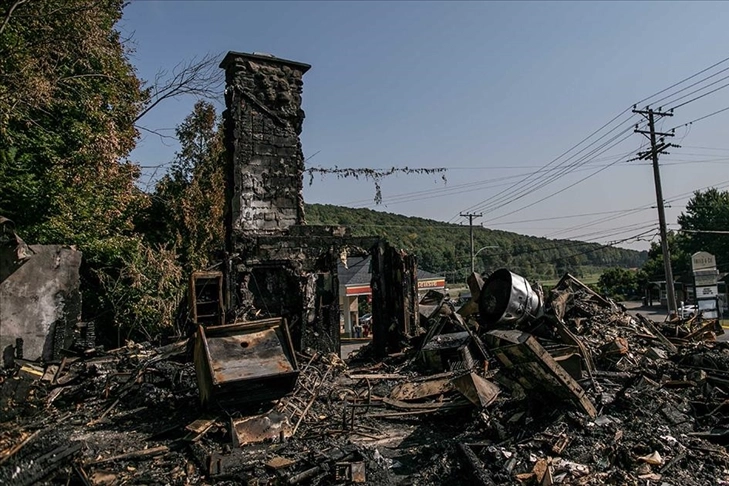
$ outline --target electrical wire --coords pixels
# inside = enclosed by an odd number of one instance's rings
[[[556,257],[551,259],[533,262],[531,262],[531,265],[549,263],[555,263],[563,260],[596,252],[608,246],[614,247],[614,246],[622,243],[626,243],[630,241],[639,241],[646,235],[647,235],[656,231],[654,229],[650,229],[620,240],[619,240],[606,243],[595,248],[565,256]],[[592,245],[596,243],[588,243]]]
[[[598,174],[620,162],[620,160],[618,160],[601,168],[585,177],[530,204],[526,205],[495,218],[486,221],[486,222],[498,220],[521,211],[553,197]],[[495,211],[524,197],[540,189],[546,185],[556,180],[561,176],[573,171],[565,171],[558,175],[547,180],[543,183],[532,189],[527,193],[522,194],[510,201],[507,201],[495,207],[488,208],[490,212]],[[615,146],[621,143],[631,136],[633,134],[628,134],[627,136],[617,142],[612,146],[605,149],[606,151]],[[631,131],[629,129],[625,131]]]
[[[707,115],[702,116],[691,121],[683,124],[682,125],[678,125],[669,130],[670,131],[674,130],[681,127],[688,126],[692,125],[692,124],[697,122],[727,111],[729,111],[729,107],[726,107],[711,113]]]
[[[687,81],[708,71],[728,61],[729,61],[729,56],[708,67],[666,88],[648,97],[636,102],[636,105],[640,105],[648,100],[680,85]]]
[[[479,208],[485,208],[492,204],[499,204],[508,200],[514,196],[514,192],[522,194],[531,192],[528,184],[540,184],[542,181],[531,181],[532,178],[539,174],[536,172],[531,173],[521,181],[502,191],[465,209],[464,211],[473,211]],[[560,171],[564,172],[564,165],[585,151],[616,130],[621,126],[628,122],[632,125],[632,119],[634,119],[634,114],[594,141],[553,168],[547,172]],[[561,158],[576,148],[597,133],[611,124],[615,120],[629,110],[627,109],[584,139],[575,146],[570,149],[551,161],[542,168],[545,170]],[[605,143],[610,143],[612,140],[631,129],[626,129]],[[588,156],[595,153],[595,148],[586,155]],[[585,156],[583,155],[578,161],[583,161]],[[598,149],[605,146],[603,143]],[[572,167],[574,163],[567,166]],[[451,220],[456,219],[455,215]]]
[[[492,205],[494,200],[498,200],[502,206],[510,203],[509,198],[503,198],[499,201],[497,198],[510,190],[520,186],[527,189],[529,193],[535,192],[534,186],[530,187],[524,185],[535,175],[530,175],[522,181],[502,191],[497,194],[466,209],[465,211],[472,211],[481,208],[488,207],[490,202]],[[636,105],[645,102],[678,86],[728,61],[729,57],[720,61],[656,93],[637,102]],[[612,119],[607,123],[561,155],[557,158],[548,163],[545,167],[549,167],[562,157],[574,150],[598,133],[609,126],[630,109],[628,108]],[[705,81],[727,70],[727,67],[701,80],[679,90],[659,100],[660,101],[670,98],[681,92]],[[714,84],[721,81],[721,79],[692,92],[680,98],[673,100],[674,102],[684,98],[696,92],[701,91]],[[457,217],[453,216],[449,221],[451,221]],[[618,127],[614,127],[611,131],[613,131]],[[544,187],[545,183],[539,187]],[[711,91],[714,92],[721,88]],[[705,93],[706,96],[711,93]],[[588,147],[595,143],[594,142]]]
[[[675,110],[705,97],[710,95],[727,87],[729,87],[729,82],[723,85],[710,91],[689,100],[685,102],[668,108],[670,110]],[[716,82],[708,85],[702,88],[673,101],[677,101],[684,98],[689,95],[702,90],[716,83]],[[729,76],[721,79],[722,80],[729,78]]]
[[[677,91],[657,100],[650,102],[654,105],[658,104],[667,99],[675,95],[693,87],[706,81],[720,74],[729,70],[729,66],[715,73],[685,87]],[[723,80],[729,78],[729,76],[717,80],[714,84]],[[679,100],[673,100],[668,102],[670,103],[674,102]],[[690,96],[690,93],[685,96]],[[696,91],[706,88],[700,88],[700,89]]]
[[[414,202],[448,196],[454,194],[461,194],[494,187],[502,187],[511,184],[511,182],[503,182],[496,184],[489,184],[496,181],[503,181],[512,180],[523,176],[523,173],[515,175],[498,178],[493,178],[451,186],[446,188],[438,189],[430,189],[398,194],[383,198],[382,204],[385,206],[408,202]],[[345,206],[364,207],[374,208],[378,204],[373,204],[372,199],[361,199],[344,203]],[[606,165],[596,165],[586,164],[583,168],[575,171],[585,171],[590,170],[596,167],[603,167]],[[614,160],[616,156],[606,157],[600,160]]]
[[[489,204],[475,206],[472,210],[478,210],[488,212],[493,212],[518,200],[529,195],[560,178],[568,173],[572,173],[578,168],[586,165],[590,160],[585,158],[594,155],[601,155],[630,137],[630,134],[615,143],[615,139],[626,133],[631,131],[630,127],[593,150],[589,153],[565,167],[561,167],[559,172],[543,179],[535,181],[531,186],[523,188],[507,197],[503,197],[499,200],[494,201]],[[609,166],[616,165],[613,161]],[[613,143],[606,148],[605,145]],[[600,149],[602,151],[596,154]]]
[[[729,56],[710,66],[679,81],[664,89],[637,102],[636,105],[641,104],[680,85],[728,61],[729,61]],[[562,154],[545,165],[545,168],[550,166],[558,160],[577,148],[598,133],[621,117],[625,113],[631,109],[627,108],[623,111],[597,130],[593,132],[577,144],[566,151]],[[474,207],[479,206],[486,203],[518,186],[521,182],[511,187],[497,194],[491,198],[483,201],[465,210],[466,211],[474,210]],[[454,216],[448,221],[451,221],[458,216]],[[527,182],[530,176],[521,183]],[[682,88],[679,92],[683,91],[687,88]],[[716,73],[709,77],[715,77]],[[696,85],[697,83],[692,84]]]

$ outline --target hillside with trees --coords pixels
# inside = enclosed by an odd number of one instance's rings
[[[476,270],[481,272],[506,267],[528,278],[550,279],[557,278],[567,271],[579,276],[600,272],[609,267],[638,268],[646,261],[647,253],[597,244],[566,240],[555,240],[478,227],[474,229],[474,246],[476,250],[489,246],[499,246],[482,250],[476,257]],[[420,267],[429,271],[444,274],[452,281],[461,281],[470,270],[470,253],[469,230],[467,225],[448,224],[422,218],[410,217],[367,209],[354,209],[331,205],[311,204],[306,207],[307,224],[335,224],[347,226],[355,236],[377,235],[387,237],[393,244],[418,255]]]

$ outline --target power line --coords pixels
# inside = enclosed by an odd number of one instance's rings
[[[511,184],[510,182],[491,183],[499,181],[506,181],[520,177],[525,174],[514,175],[496,178],[485,179],[474,182],[459,184],[439,189],[429,189],[397,194],[390,196],[384,196],[381,204],[374,204],[371,198],[355,200],[342,203],[340,205],[358,208],[369,208],[373,209],[381,205],[387,206],[446,197],[456,194],[463,194],[496,187],[501,187]],[[650,163],[627,164],[628,160],[618,160],[617,163],[594,165],[589,162],[569,173],[574,173],[587,171],[595,168],[620,167],[625,168],[645,166],[650,166]],[[706,163],[720,163],[729,162],[729,157],[701,160],[687,160],[670,158],[668,162],[661,163],[664,166]],[[625,155],[600,158],[593,161],[621,158]],[[690,156],[706,156],[706,154],[680,154]],[[512,224],[506,222],[497,224]],[[634,153],[633,149],[628,153]]]
[[[654,94],[639,101],[638,105],[672,89],[728,61],[729,61],[729,56],[712,65]],[[545,165],[545,168],[550,166],[563,157],[574,150],[585,142],[620,118],[625,113],[631,109],[627,108],[608,122],[562,154]],[[468,208],[470,210],[481,207],[505,193],[529,181],[533,175],[533,173],[522,181],[479,203]],[[606,133],[599,139],[586,147],[581,151],[571,157],[577,155],[607,135]],[[724,71],[720,71],[699,82],[702,82]],[[622,123],[612,129],[608,134],[618,128]],[[687,88],[683,88],[680,92]],[[698,84],[694,83],[692,86]]]
[[[697,149],[707,150],[718,151],[725,151],[729,152],[729,148],[714,147],[696,146],[691,146],[683,145],[684,148]]]
[[[487,210],[491,206],[508,204],[514,201],[516,196],[520,196],[532,192],[531,188],[536,184],[541,186],[545,185],[544,181],[530,181],[538,172],[533,172],[526,177],[521,181],[502,191],[484,200],[469,207],[468,210]],[[631,121],[632,116],[625,120],[600,137],[589,144],[547,172],[562,171],[557,174],[556,179],[564,173],[566,164],[575,157],[581,154],[626,123]],[[598,147],[567,166],[568,169],[578,164],[619,137],[630,129],[626,129]],[[602,127],[591,134],[575,146],[570,149],[544,166],[545,169],[550,166],[565,155],[576,148],[622,115],[624,111]],[[551,176],[550,182],[555,179],[555,176]],[[516,191],[518,195],[514,195],[512,190]]]
[[[571,237],[569,238],[581,241],[599,240],[611,236],[616,236],[631,231],[649,228],[656,228],[656,224],[654,220],[649,220],[617,228],[600,230]]]
[[[668,87],[648,97],[636,102],[637,105],[640,105],[645,102],[652,98],[661,94],[673,88],[682,84],[687,81],[708,71],[728,61],[729,61],[729,56],[708,67]],[[629,108],[624,111],[627,111],[631,108]]]
[[[646,210],[651,209],[650,205],[641,208],[637,208],[630,210],[623,214],[618,214],[613,216],[609,216],[590,222],[585,223],[571,227],[559,232],[550,233],[544,236],[550,238],[562,233],[569,233],[583,229],[595,226],[601,223],[612,221],[633,215]]]
[[[478,206],[478,209],[485,210],[493,212],[518,200],[529,195],[560,178],[568,173],[574,173],[578,168],[586,166],[590,160],[585,158],[595,154],[599,150],[603,150],[596,155],[602,154],[626,140],[630,136],[627,136],[605,149],[606,145],[613,142],[616,138],[625,133],[631,130],[628,128],[582,157],[576,161],[565,167],[562,167],[560,171],[540,181],[535,181],[536,185],[529,187],[522,188],[518,193],[509,198],[502,198],[501,201],[495,201],[484,206]],[[615,165],[616,161],[606,166],[611,166]]]
[[[469,207],[468,210],[472,210],[479,209],[483,210],[488,209],[492,211],[512,202],[517,199],[524,196],[524,190],[531,193],[565,174],[571,171],[568,169],[574,168],[575,164],[573,163],[546,184],[544,183],[535,188],[534,183],[529,187],[529,181],[535,174],[529,175],[523,180],[489,198]],[[670,90],[728,61],[729,57],[720,61],[640,101],[637,103],[642,103]],[[630,109],[628,108],[597,130],[581,141],[576,145],[546,165],[545,168],[550,166],[563,157],[578,147],[598,133],[609,126]],[[703,79],[677,91],[659,100],[662,101],[701,83],[729,69],[725,68]],[[511,190],[521,186],[522,192],[514,197],[504,196],[502,195]],[[675,100],[677,101],[691,95],[696,92],[704,90],[710,86],[719,82],[724,78],[717,81]],[[574,157],[607,135],[605,133],[601,138],[593,142],[582,150],[570,158]],[[611,130],[608,134],[618,128],[622,123]],[[564,165],[567,161],[563,161],[557,168]],[[714,92],[719,89],[711,91]],[[711,93],[704,93],[707,95]]]
[[[727,87],[729,87],[729,82],[723,85],[708,92],[698,96],[678,105],[673,106],[668,109],[674,110],[696,101],[707,96]],[[711,82],[711,84],[697,91],[700,91],[711,85],[716,84]],[[679,98],[674,101],[677,101],[684,98],[686,96]],[[729,76],[725,77],[727,78],[722,78],[722,80],[729,78]]]
[[[507,222],[497,223],[497,225],[506,225],[536,222],[550,221],[551,220],[567,219],[583,217],[600,215],[622,213],[633,210],[638,209],[643,209],[642,207],[640,208],[634,208],[617,210],[596,212],[550,217],[526,220],[512,221]]]
[[[729,71],[729,66],[715,73],[685,87],[679,90],[660,99],[652,101],[651,104],[655,106],[665,100],[675,95],[693,87],[724,72]],[[719,79],[717,82],[719,82],[728,77]],[[684,96],[689,96],[693,93],[690,93]],[[678,99],[670,102],[669,103],[673,102],[678,101]],[[705,87],[697,90],[705,89]],[[707,87],[712,85],[708,85]],[[637,103],[640,104],[641,102]]]
[[[557,257],[550,260],[546,260],[534,262],[531,264],[554,263],[563,260],[596,252],[607,247],[611,247],[618,244],[624,243],[635,240],[635,241],[639,241],[646,235],[650,233],[655,230],[651,229],[623,239],[607,243],[597,248],[593,248],[585,251],[576,253],[562,257]]]
[[[555,196],[560,193],[578,184],[604,170],[606,169],[603,168],[588,176],[566,187],[559,191],[558,191],[538,200],[531,204],[525,206],[516,210],[510,212],[497,218],[491,220],[487,220],[487,222],[497,220],[515,213],[544,201],[545,200]],[[536,190],[547,184],[543,184],[542,186],[539,186],[532,190]],[[499,209],[500,205],[495,208],[492,210]],[[716,90],[711,91],[714,92],[722,88],[717,88]],[[514,198],[516,200],[524,195]],[[724,111],[729,110],[729,107],[723,110]],[[704,94],[706,95],[711,94],[711,92]],[[654,166],[657,164],[654,160]],[[654,129],[651,125],[652,132]],[[729,86],[729,84],[722,87]],[[663,135],[669,135],[668,133]],[[613,163],[608,165],[614,165]],[[661,212],[659,208],[659,213]],[[705,89],[705,87],[701,89]],[[652,120],[650,123],[652,124]],[[721,78],[724,79],[726,78]],[[711,83],[714,84],[716,83]],[[684,105],[679,105],[682,106]],[[662,205],[662,200],[661,203]]]
[[[491,184],[492,182],[512,180],[523,176],[525,174],[518,174],[516,175],[486,179],[478,181],[455,185],[440,189],[430,189],[398,194],[387,197],[383,197],[383,204],[387,206],[401,203],[402,202],[412,202],[448,196],[454,194],[461,194],[487,188],[502,187],[511,184],[511,182],[503,182],[496,184]],[[373,203],[372,198],[367,198],[343,203],[343,205],[350,205],[373,208],[378,205]],[[583,168],[575,170],[574,172],[590,170],[596,167],[604,167],[604,165],[596,165],[586,164]],[[601,160],[615,159],[616,156],[602,158]]]
[[[615,165],[620,161],[618,160],[601,168],[585,177],[573,183],[558,191],[552,193],[532,203],[509,212],[501,216],[487,220],[487,222],[494,221],[516,213],[528,208],[553,197],[582,182]],[[544,182],[527,193],[524,193],[510,201],[505,202],[500,205],[490,209],[490,211],[494,211],[514,202],[519,199],[528,195],[559,178],[563,173]],[[612,146],[614,146],[622,142],[631,136],[629,134]],[[613,147],[608,147],[606,151],[610,149]]]
[[[718,110],[707,115],[705,115],[691,121],[681,125],[678,125],[669,130],[670,131],[674,130],[681,127],[688,126],[692,125],[692,124],[705,119],[716,115],[729,110],[729,107],[725,107],[725,108]]]
[[[689,233],[712,234],[729,234],[729,230],[695,230],[683,229],[679,229],[676,231]]]

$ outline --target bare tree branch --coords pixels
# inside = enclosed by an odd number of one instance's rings
[[[153,84],[150,89],[151,93],[151,98],[148,105],[139,113],[134,122],[138,121],[163,101],[185,95],[191,95],[201,98],[214,99],[220,96],[224,81],[222,73],[218,68],[220,54],[208,54],[199,60],[194,58],[186,62],[181,62],[169,73],[163,70],[157,73]]]
[[[17,0],[10,8],[7,13],[2,25],[1,27],[0,25],[0,34],[1,36],[7,26],[12,15],[15,9],[30,0]]]
[[[86,74],[78,74],[74,75],[66,76],[59,78],[57,82],[60,83],[76,79],[85,78],[97,77],[112,80],[119,80],[115,77],[111,76],[101,73],[88,73]]]
[[[165,129],[156,130],[135,124],[135,127],[140,130],[147,132],[154,135],[158,136],[163,143],[165,139],[176,140],[176,137],[169,135],[161,133],[162,132],[160,131]],[[170,145],[165,144],[165,145],[170,146]]]

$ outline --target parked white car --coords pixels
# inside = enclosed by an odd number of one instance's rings
[[[686,318],[690,317],[694,315],[698,312],[698,306],[694,304],[686,304],[678,307],[678,313],[681,318]]]

